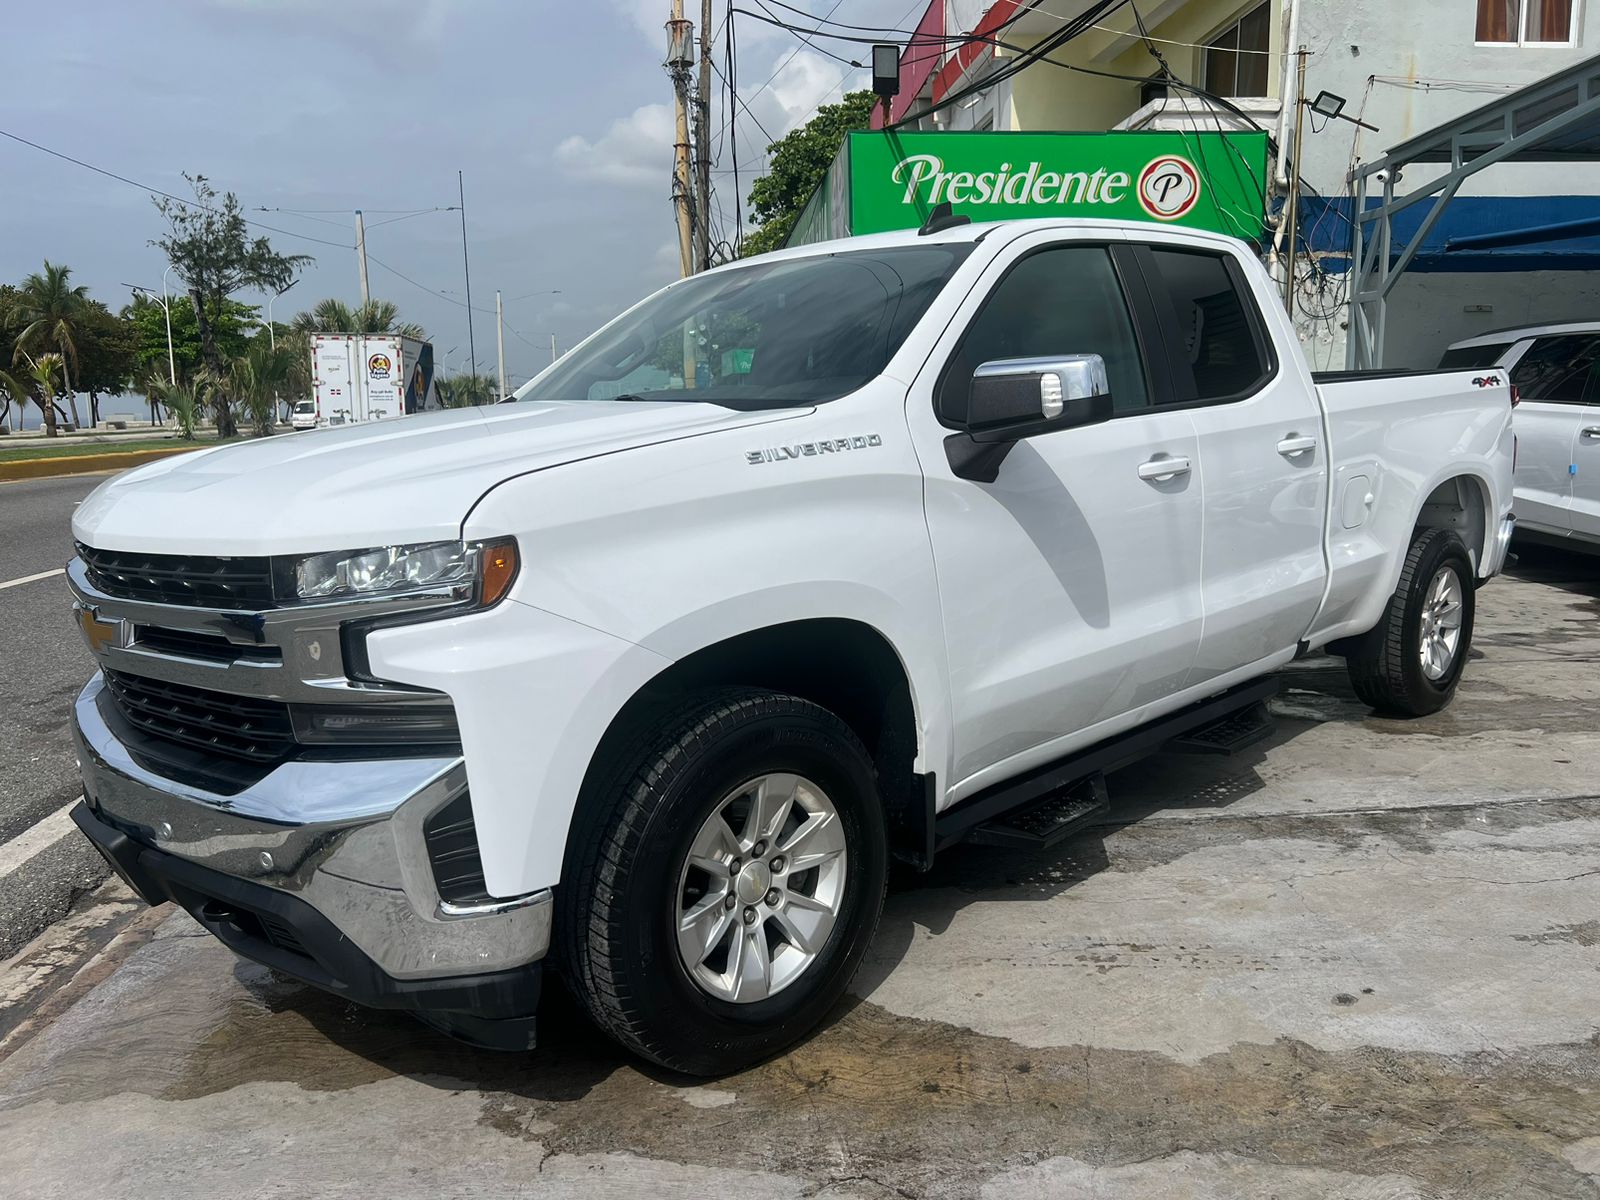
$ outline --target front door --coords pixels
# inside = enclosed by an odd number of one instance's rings
[[[1600,397],[1595,374],[1600,365],[1600,335],[1581,333],[1537,338],[1511,369],[1511,380],[1522,396],[1513,421],[1517,442],[1514,507],[1518,520],[1533,528],[1560,533],[1577,532],[1600,512],[1600,439],[1584,436],[1583,429],[1600,425],[1593,407]]]
[[[997,259],[965,301],[908,394],[908,419],[926,478],[926,504],[948,648],[953,725],[951,800],[1105,735],[1086,732],[1162,701],[1182,688],[1196,654],[1201,631],[1200,562],[1202,512],[1194,425],[1188,411],[1162,411],[1130,313],[1125,283],[1136,269],[1119,244],[1062,241],[1059,233],[1024,235]],[[956,476],[943,446],[963,412],[974,368],[994,360],[1088,353],[1104,357],[1117,415],[1103,424],[1061,430],[1017,442],[990,484]]]
[[[1201,574],[1205,627],[1190,683],[1197,685],[1297,647],[1321,604],[1327,573],[1324,551],[1328,460],[1318,399],[1303,372],[1279,361],[1247,265],[1233,255],[1154,241],[1136,249],[1164,333],[1179,401],[1190,406],[1199,441],[1199,463],[1205,499]]]

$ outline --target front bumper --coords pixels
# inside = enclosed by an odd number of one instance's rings
[[[140,895],[153,905],[175,900],[236,952],[364,1004],[496,1020],[530,1017],[538,1000],[540,963],[549,946],[552,900],[549,890],[481,904],[454,905],[441,901],[424,841],[424,822],[466,790],[466,772],[460,757],[289,760],[236,794],[222,795],[167,777],[144,763],[132,739],[125,743],[113,727],[109,696],[97,675],[75,703],[75,729],[86,800],[73,816],[88,837]]]

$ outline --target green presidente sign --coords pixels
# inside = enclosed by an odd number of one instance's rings
[[[944,202],[976,222],[1039,217],[1106,218],[1189,225],[1256,241],[1263,233],[1267,140],[1266,133],[1130,132],[1088,133],[949,132],[852,133],[797,222],[788,244],[797,245],[844,236],[918,227],[935,205]]]

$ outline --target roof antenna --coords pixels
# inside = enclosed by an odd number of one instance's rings
[[[918,236],[925,236],[971,223],[971,217],[954,214],[950,201],[944,201],[935,206],[918,232]]]

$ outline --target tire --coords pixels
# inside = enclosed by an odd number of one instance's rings
[[[569,986],[594,1021],[625,1047],[669,1069],[693,1075],[722,1075],[764,1060],[806,1035],[836,1004],[865,954],[881,912],[888,858],[883,813],[871,760],[853,732],[833,713],[791,695],[732,688],[691,694],[638,737],[628,740],[615,765],[582,794],[557,903],[558,960]],[[762,813],[789,813],[759,857],[748,834],[758,805],[752,781],[763,781]],[[680,935],[680,923],[696,911],[705,914],[692,933]],[[796,847],[793,864],[820,862],[790,871],[779,850]],[[832,906],[835,914],[820,935],[821,910]],[[713,815],[719,812],[727,829],[718,842]],[[726,878],[701,868],[707,864],[730,870]],[[727,849],[729,835],[739,842],[738,856]],[[716,943],[715,925],[732,922]]]
[[[1470,556],[1457,534],[1443,529],[1418,529],[1406,557],[1399,584],[1375,629],[1350,641],[1346,659],[1349,676],[1358,698],[1382,714],[1411,717],[1427,715],[1441,710],[1453,697],[1470,651],[1475,605],[1474,578]],[[1423,657],[1425,630],[1442,628],[1440,615],[1447,623],[1452,612],[1458,623],[1454,645],[1445,662],[1434,638],[1436,654],[1426,665]],[[1445,573],[1453,573],[1455,608],[1442,607],[1437,589]]]

